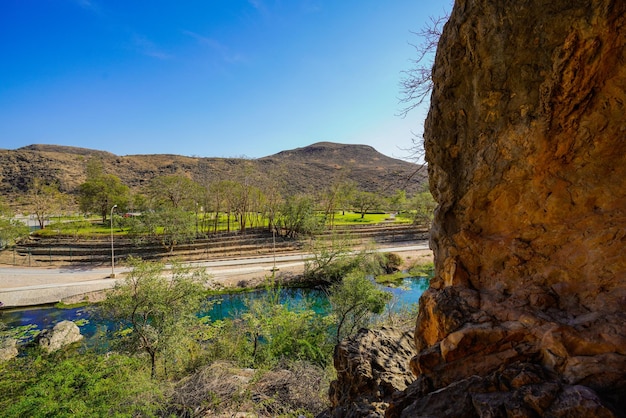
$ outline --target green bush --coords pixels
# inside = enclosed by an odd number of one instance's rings
[[[26,417],[115,416],[119,417],[156,416],[163,401],[163,394],[161,388],[150,380],[150,370],[144,366],[144,362],[139,359],[111,353],[105,356],[87,352],[79,353],[74,351],[39,357],[34,353],[29,356],[14,359],[0,366],[0,408],[3,417]]]
[[[269,287],[263,297],[247,301],[247,312],[243,313],[239,319],[229,319],[222,321],[216,321],[211,325],[214,332],[206,343],[207,357],[210,361],[225,360],[236,362],[240,367],[271,368],[284,361],[306,361],[324,368],[330,361],[333,347],[329,337],[329,330],[332,326],[330,318],[318,315],[306,300],[293,306],[281,303],[279,299],[280,287]]]

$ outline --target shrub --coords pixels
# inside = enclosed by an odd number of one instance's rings
[[[0,366],[3,377],[0,381],[0,409],[3,417],[46,416],[116,416],[123,417],[146,416],[155,416],[162,404],[163,398],[161,389],[150,380],[149,370],[142,366],[142,362],[138,359],[112,353],[106,356],[99,355],[89,352],[78,353],[70,351],[43,357],[36,356],[20,357]]]

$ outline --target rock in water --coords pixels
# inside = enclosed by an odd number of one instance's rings
[[[415,334],[416,354],[410,363],[417,380],[391,401],[385,416],[488,417],[512,416],[601,417],[626,416],[626,2],[619,0],[523,0],[517,1],[457,0],[439,43],[433,71],[434,88],[424,134],[431,190],[438,203],[430,242],[435,255],[436,276],[421,299]]]
[[[41,348],[45,351],[49,353],[56,351],[65,346],[81,340],[83,337],[80,333],[79,327],[73,321],[63,321],[58,323],[51,329],[44,330],[38,337],[38,341]]]

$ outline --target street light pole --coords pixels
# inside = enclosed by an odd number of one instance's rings
[[[113,211],[117,206],[117,204],[112,206],[111,211],[110,223],[111,227],[110,226],[111,238],[111,260],[112,272],[110,276],[111,278],[115,278],[114,263],[114,251],[113,230]]]

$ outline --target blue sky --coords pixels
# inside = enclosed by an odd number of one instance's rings
[[[441,16],[451,8],[450,0],[150,0],[3,0],[0,16],[0,148],[13,149],[36,143],[78,146],[109,151],[119,155],[165,153],[206,157],[260,157],[322,141],[370,145],[388,156],[404,158],[414,132],[421,132],[426,109],[417,109],[403,119],[397,115],[402,107],[398,102],[401,72],[411,67],[416,37],[410,32],[420,30],[431,16]]]

